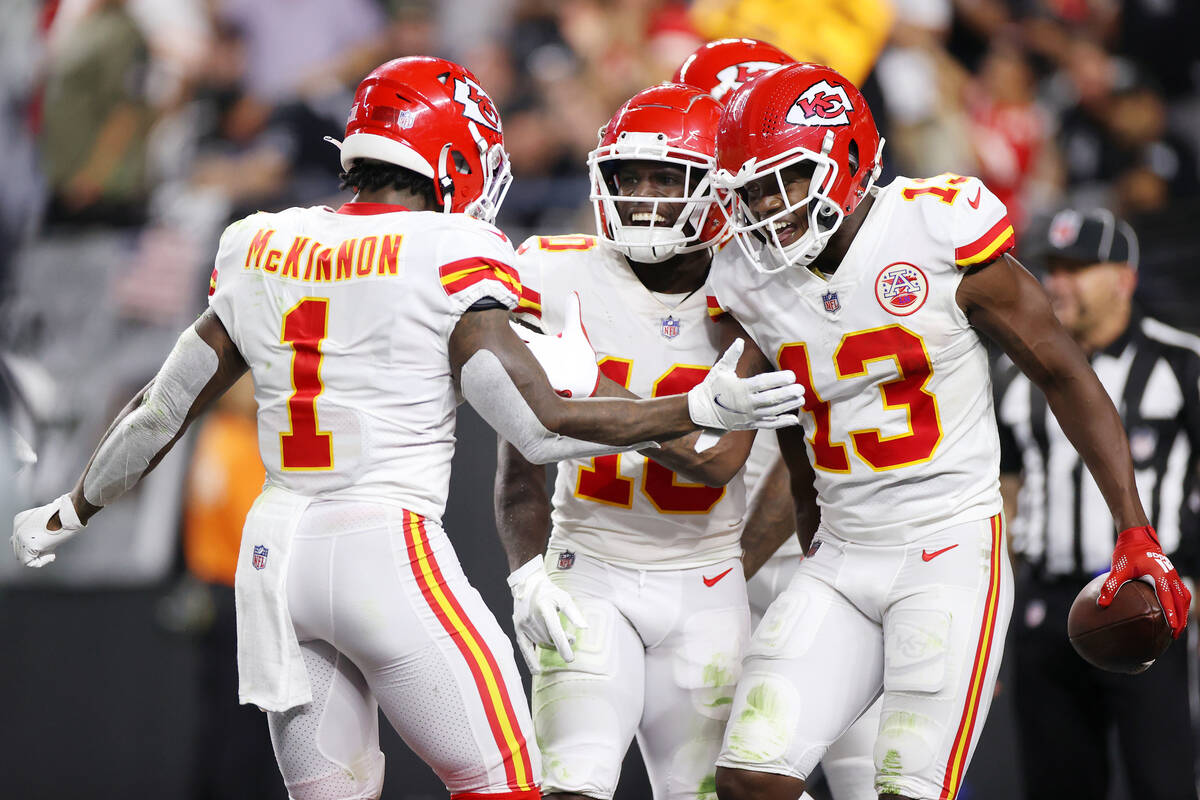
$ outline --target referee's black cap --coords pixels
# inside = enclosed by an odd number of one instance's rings
[[[1105,209],[1095,209],[1083,212],[1072,209],[1067,209],[1057,213],[1053,218],[1047,231],[1047,244],[1045,255],[1048,261],[1065,261],[1084,265],[1105,262],[1125,263],[1136,269],[1138,265],[1139,251],[1137,237],[1130,225]]]

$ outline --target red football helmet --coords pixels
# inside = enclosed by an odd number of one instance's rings
[[[720,100],[757,74],[774,69],[781,65],[795,63],[795,60],[778,48],[766,42],[750,38],[728,38],[709,42],[701,46],[686,59],[675,72],[671,81],[695,86],[707,92],[715,99]]]
[[[374,159],[406,168],[434,180],[436,200],[446,213],[459,212],[492,222],[512,181],[509,160],[503,145],[501,121],[495,105],[470,71],[445,59],[420,56],[394,59],[375,69],[359,84],[347,122],[345,139],[339,144],[343,169],[349,169],[356,158]]]
[[[604,241],[639,263],[658,263],[673,256],[713,246],[723,237],[729,212],[718,209],[722,199],[711,183],[711,174],[715,165],[716,133],[722,110],[721,105],[700,89],[680,84],[663,83],[641,91],[625,103],[601,131],[598,147],[589,154],[588,162],[598,234]],[[621,160],[659,161],[685,168],[683,197],[621,195],[614,175]],[[620,203],[651,204],[649,225],[623,224],[617,207]],[[664,206],[682,207],[669,227],[659,209]]]
[[[718,136],[718,170],[714,178],[720,187],[739,190],[762,176],[773,175],[782,201],[780,209],[758,220],[740,191],[732,227],[741,247],[758,269],[769,273],[793,265],[807,266],[819,255],[846,215],[852,214],[880,174],[882,142],[871,113],[858,89],[833,69],[809,63],[796,63],[762,74],[732,94],[721,120]],[[812,175],[806,198],[795,203],[787,197],[783,169],[811,164]],[[806,207],[808,230],[784,247],[776,230],[784,218]]]

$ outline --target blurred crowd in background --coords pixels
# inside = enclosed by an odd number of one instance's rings
[[[155,323],[194,307],[215,234],[224,224],[250,211],[337,201],[336,154],[323,136],[340,136],[355,84],[370,68],[391,57],[426,53],[449,57],[473,69],[502,112],[516,182],[499,221],[514,234],[589,229],[585,160],[599,127],[630,94],[666,78],[693,48],[709,38],[749,34],[772,42],[799,59],[824,60],[864,87],[888,145],[885,162],[891,175],[925,176],[947,171],[982,176],[1023,226],[1063,204],[1104,205],[1127,217],[1159,213],[1200,193],[1197,152],[1200,148],[1200,8],[1185,0],[672,0],[172,0],[5,0],[0,138],[6,154],[0,191],[0,259],[7,291],[21,286],[22,251],[32,243],[62,241],[95,231],[120,231],[136,239],[131,255],[145,265],[109,296],[132,317]]]
[[[0,292],[5,406],[19,438],[13,451],[37,465],[22,470],[17,493],[39,503],[73,483],[75,468],[121,404],[150,377],[181,328],[201,310],[218,234],[227,223],[255,210],[340,202],[337,153],[324,137],[340,137],[356,83],[380,61],[411,54],[443,55],[471,67],[502,112],[515,181],[498,221],[511,237],[592,230],[585,160],[601,124],[632,93],[668,77],[693,48],[710,39],[745,34],[773,42],[796,58],[828,62],[862,86],[886,140],[884,175],[977,174],[1007,203],[1021,238],[1062,207],[1107,207],[1131,220],[1143,243],[1140,292],[1160,319],[1195,329],[1193,266],[1200,260],[1200,235],[1192,221],[1200,207],[1200,4],[1186,0],[462,0],[3,0],[5,25],[0,28]],[[117,576],[134,582],[155,575],[172,551],[136,539]],[[75,578],[85,583],[110,574],[100,549]],[[128,516],[108,524],[132,531],[151,510],[128,503]],[[178,514],[177,504],[159,499],[155,515]],[[1037,253],[1019,250],[1023,261],[1037,267]]]
[[[224,225],[251,212],[297,205],[340,205],[337,152],[323,137],[340,138],[356,84],[371,68],[390,58],[418,54],[445,56],[472,69],[501,111],[515,181],[497,222],[516,243],[528,235],[593,231],[586,158],[609,116],[635,92],[667,78],[693,49],[708,39],[748,35],[771,42],[797,58],[830,64],[862,87],[886,142],[883,180],[951,172],[980,176],[1007,205],[1018,228],[1018,256],[1036,270],[1039,254],[1019,241],[1037,241],[1053,211],[1107,207],[1131,221],[1142,243],[1139,300],[1163,321],[1200,332],[1195,271],[1200,258],[1200,3],[1189,0],[546,0],[0,0],[0,397],[2,453],[14,453],[17,480],[0,481],[0,505],[28,508],[64,492],[117,410],[153,375],[181,329],[203,309],[217,239]],[[234,687],[232,581],[242,517],[262,481],[248,380],[142,485],[88,527],[99,528],[51,570],[22,570],[12,558],[0,558],[0,583],[53,587],[159,586],[181,572],[188,576],[158,609],[161,627],[208,637],[201,672],[205,696],[230,698]],[[228,720],[211,715],[200,723],[199,746],[230,749]],[[245,750],[267,768],[255,773],[277,791],[269,750],[260,734]],[[213,713],[236,713],[231,701]]]

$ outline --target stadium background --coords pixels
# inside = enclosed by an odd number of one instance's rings
[[[670,75],[686,54],[705,39],[746,34],[771,41],[798,58],[828,62],[862,85],[886,138],[885,175],[927,176],[946,171],[978,175],[1010,205],[1023,242],[1035,244],[1049,214],[1065,205],[1108,206],[1131,219],[1143,245],[1139,300],[1160,318],[1196,331],[1200,127],[1200,6],[1189,0],[592,0],[128,0],[0,1],[0,332],[4,470],[0,495],[7,511],[48,500],[69,487],[112,416],[152,375],[181,329],[202,309],[217,237],[224,224],[252,210],[339,203],[336,154],[321,136],[339,136],[355,83],[386,58],[419,53],[447,56],[472,68],[501,109],[516,180],[498,222],[511,237],[593,230],[584,162],[599,127],[630,94]],[[0,737],[0,796],[16,798],[186,798],[206,765],[196,751],[205,704],[201,636],[213,613],[204,590],[226,567],[201,544],[182,545],[181,528],[211,487],[246,478],[233,446],[218,440],[209,459],[197,456],[198,426],[142,487],[102,514],[51,568],[34,572],[0,556],[0,684],[6,691]],[[466,570],[506,627],[510,627],[504,560],[491,523],[494,436],[464,407],[446,524]],[[975,800],[1016,797],[1019,785],[1007,698],[1002,689],[961,796]],[[386,730],[388,800],[444,797],[436,778]],[[633,755],[619,798],[647,796]],[[1019,244],[1019,257],[1036,269],[1037,248]]]

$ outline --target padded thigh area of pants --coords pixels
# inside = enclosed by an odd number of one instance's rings
[[[272,741],[279,766],[290,795],[295,800],[346,800],[378,796],[383,776],[383,756],[378,747],[377,707],[359,670],[326,642],[305,642],[301,647],[313,692],[313,702],[284,712],[268,714]]]
[[[542,658],[540,674],[534,676],[532,698],[534,725],[542,753],[544,773],[543,791],[571,791],[599,798],[611,797],[616,787],[622,759],[634,736],[643,708],[644,645],[631,625],[609,602],[594,598],[578,598],[577,603],[589,623],[578,635],[575,661],[568,663],[559,658]]]

